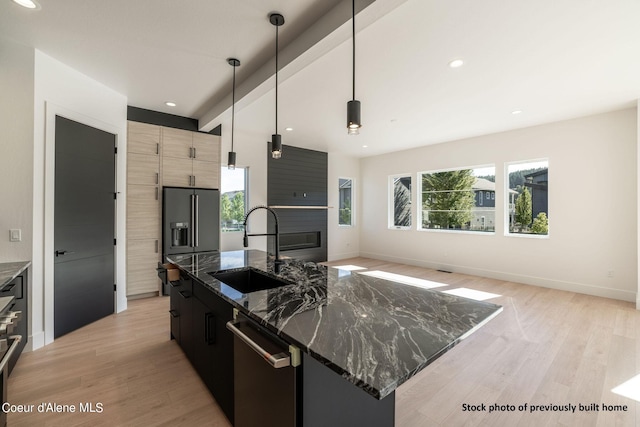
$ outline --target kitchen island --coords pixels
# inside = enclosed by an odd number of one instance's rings
[[[196,282],[284,341],[301,349],[304,364],[328,373],[314,385],[307,382],[319,377],[305,368],[302,401],[304,425],[334,423],[356,406],[353,416],[371,416],[376,425],[393,425],[395,389],[503,310],[497,305],[468,299],[440,292],[288,258],[276,266],[272,257],[261,251],[248,250],[194,255],[171,256],[171,261]],[[211,273],[243,270],[249,268],[263,272],[289,284],[272,289],[243,293],[213,277]]]

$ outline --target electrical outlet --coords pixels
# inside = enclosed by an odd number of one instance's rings
[[[608,270],[607,273],[607,277],[609,278],[613,278],[614,276],[614,271],[612,270]]]
[[[10,241],[13,242],[20,242],[21,240],[21,230],[19,229],[10,229]]]

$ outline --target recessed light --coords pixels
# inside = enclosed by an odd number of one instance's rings
[[[175,107],[176,105],[176,103],[170,101],[166,101],[168,102],[165,102],[165,106],[166,105],[170,107]]]
[[[286,128],[285,129],[285,130],[290,132],[294,130],[292,129],[294,128],[288,127]]]
[[[453,68],[457,68],[462,66],[464,63],[465,62],[461,59],[456,59],[449,62],[449,67]]]
[[[368,148],[368,145],[362,145],[362,148]]]
[[[35,1],[31,0],[13,0],[15,3],[23,7],[30,9],[39,9],[40,7]]]
[[[510,113],[513,115],[517,115],[522,113],[522,110],[515,110]]]

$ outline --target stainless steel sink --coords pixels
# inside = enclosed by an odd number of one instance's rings
[[[289,282],[277,279],[265,274],[258,270],[251,268],[241,270],[229,272],[209,273],[212,276],[218,280],[244,294],[262,290],[272,289],[292,284]]]

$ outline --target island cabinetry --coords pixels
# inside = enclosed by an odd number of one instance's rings
[[[210,188],[219,188],[220,148],[220,137],[214,135],[169,128],[163,128],[162,138],[163,156],[162,166],[163,170],[163,185],[168,186]]]
[[[169,310],[171,321],[171,338],[176,341],[190,360],[193,358],[193,341],[192,320],[193,316],[192,281],[185,273],[181,272],[179,280],[170,282],[170,310]]]
[[[187,292],[186,282],[181,278],[180,284],[172,283],[170,303],[171,307],[172,337],[177,341],[229,420],[233,423],[234,417],[233,336],[226,328],[226,322],[233,318],[233,310],[231,305],[196,281],[190,282],[191,291]]]
[[[23,338],[17,345],[16,349],[11,356],[8,362],[8,373],[10,375],[28,340],[28,332],[29,316],[27,303],[28,299],[28,277],[27,279],[28,270],[24,269],[21,273],[3,286],[0,285],[0,297],[14,297],[12,305],[8,310],[14,312],[21,312],[19,320],[10,335],[19,335]]]
[[[161,237],[161,213],[160,168],[161,146],[161,127],[154,125],[129,121],[128,126],[127,159],[127,296],[131,297],[157,294],[159,287],[159,280],[153,273],[155,267],[160,258],[159,244]]]

